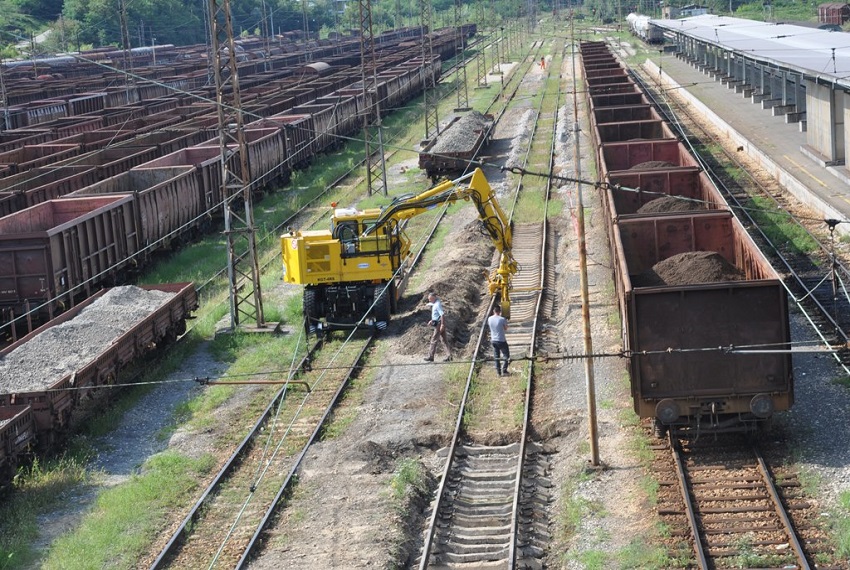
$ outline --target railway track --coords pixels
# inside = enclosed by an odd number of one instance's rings
[[[363,339],[355,339],[332,350],[320,351],[322,343],[318,341],[309,349],[248,433],[186,516],[152,565],[151,569],[171,567],[186,568],[226,568],[241,567],[253,548],[279,502],[292,483],[296,472],[306,451],[314,442],[350,380],[356,376],[367,351],[374,341],[374,335]]]
[[[364,341],[357,341],[363,348],[344,350],[357,352],[350,364],[321,363],[327,353],[317,344],[313,346],[257,421],[254,426],[173,534],[150,568],[181,567],[242,567],[259,545],[262,534],[291,485],[302,458],[321,430],[348,381],[358,370],[358,364],[374,341],[373,336]],[[273,444],[271,439],[263,446],[258,438],[271,431],[272,411],[281,407],[285,398],[291,399],[294,392],[303,398],[294,415],[273,420],[275,424],[286,428]],[[354,173],[356,166],[325,189],[321,196]],[[299,216],[308,215],[319,197],[299,210]],[[312,412],[304,416],[298,415],[309,397],[312,401],[309,406]],[[441,216],[430,226],[429,235],[423,240],[426,245],[439,223]],[[332,379],[326,379],[324,368],[338,371]],[[336,390],[315,388],[320,382],[324,385],[339,386]],[[503,98],[497,94],[489,106],[497,104]],[[280,224],[278,228],[294,221],[294,216]],[[519,84],[517,80],[517,86],[508,100],[512,99]],[[270,474],[258,478],[259,473]]]
[[[734,436],[692,441],[672,436],[668,441],[654,447],[655,459],[653,467],[659,479],[658,512],[669,531],[670,536],[690,543],[692,552],[678,550],[671,553],[671,559],[678,561],[682,567],[710,570],[718,568],[784,568],[801,570],[833,568],[829,566],[815,564],[815,555],[830,553],[830,547],[816,527],[806,522],[796,526],[791,520],[810,521],[818,516],[817,507],[804,499],[797,473],[786,470],[776,475],[756,445]]]
[[[480,371],[474,361],[469,367],[466,384],[441,482],[431,511],[430,521],[418,562],[419,568],[514,567],[518,564],[539,564],[548,536],[540,506],[549,502],[544,489],[548,466],[544,450],[527,440],[533,384],[533,368],[530,358],[524,370],[511,369],[510,373],[526,379],[522,405],[523,417],[518,438],[504,445],[478,445],[467,431],[464,420],[473,383],[492,381],[495,377],[488,367]],[[506,335],[513,355],[533,356],[545,272],[547,224],[545,212],[542,222],[518,224],[514,227],[512,252],[521,268],[513,281],[510,326]],[[557,56],[551,63],[545,83],[557,81],[554,98],[554,112],[544,116],[543,109],[553,104],[549,89],[544,89],[537,110],[537,118],[523,162],[525,166],[542,144],[547,158],[546,168],[551,172],[557,110],[561,95],[559,76],[552,71],[560,69],[563,53],[556,49]],[[487,355],[485,335],[486,320],[479,331],[477,349],[479,357]],[[514,214],[523,186],[521,175],[516,184],[510,218]],[[544,202],[548,203],[550,184],[544,184]],[[538,61],[536,52],[532,62]]]
[[[634,75],[646,89],[662,114],[690,145],[735,212],[764,251],[771,255],[775,266],[786,277],[785,281],[793,299],[804,312],[815,330],[824,342],[832,346],[846,346],[850,338],[850,297],[843,284],[850,281],[850,270],[846,248],[839,243],[833,231],[835,226],[816,218],[785,192],[776,179],[745,164],[719,141],[705,120],[695,115],[673,95],[669,97],[638,73]],[[843,350],[837,354],[840,361],[846,368],[850,363],[850,351]]]

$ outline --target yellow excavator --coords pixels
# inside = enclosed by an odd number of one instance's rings
[[[511,253],[512,231],[507,218],[482,171],[478,170],[454,180],[446,180],[420,194],[396,197],[386,207],[361,210],[353,208],[335,208],[332,214],[330,230],[310,231],[290,231],[281,237],[281,244],[285,282],[304,285],[303,306],[308,332],[315,333],[349,327],[363,323],[384,329],[392,313],[396,312],[398,300],[405,287],[411,260],[410,241],[404,230],[409,219],[447,203],[453,203],[460,199],[472,201],[478,211],[480,222],[501,255],[498,268],[487,275],[489,294],[499,296],[503,315],[509,318],[511,279],[519,268]]]

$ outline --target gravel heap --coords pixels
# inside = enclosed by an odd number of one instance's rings
[[[672,212],[680,212],[700,210],[704,209],[703,203],[694,201],[681,199],[671,196],[666,196],[654,199],[646,203],[638,209],[636,213],[642,214]]]
[[[651,269],[632,277],[633,286],[643,287],[668,285],[673,286],[718,282],[744,280],[745,276],[741,270],[731,264],[722,256],[715,252],[686,252],[666,259],[654,265]]]
[[[676,165],[666,161],[647,161],[642,163],[636,164],[627,170],[646,170],[675,167]]]
[[[444,131],[439,135],[438,140],[431,150],[432,153],[450,153],[472,151],[480,136],[480,133],[491,125],[493,121],[477,111],[473,111],[463,116],[450,127]]]
[[[100,354],[120,336],[141,320],[166,303],[175,294],[159,291],[148,291],[134,286],[114,287],[83,310],[73,319],[49,328],[0,359],[0,393],[27,391],[36,391],[48,388],[70,373],[74,372]]]

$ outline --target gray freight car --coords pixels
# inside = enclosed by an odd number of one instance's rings
[[[492,128],[494,120],[492,115],[473,112],[466,115],[453,118],[445,129],[441,132],[437,138],[428,142],[419,154],[419,167],[425,171],[427,175],[433,179],[450,174],[458,174],[464,172],[478,156],[482,148],[490,142]]]
[[[21,457],[37,438],[39,448],[48,449],[66,429],[75,409],[83,398],[94,394],[97,388],[114,384],[120,370],[131,362],[172,341],[185,331],[185,321],[198,306],[198,297],[193,283],[173,283],[102,290],[85,301],[0,351],[3,362],[0,373],[0,469],[18,464]],[[44,374],[26,375],[16,373],[20,366],[31,367],[40,360],[54,358],[52,369]],[[64,346],[65,354],[37,354],[38,350],[69,338],[74,338]],[[92,320],[105,320],[94,335]],[[15,355],[17,350],[30,351],[18,360]],[[101,342],[103,335],[111,335],[107,342]],[[36,337],[49,339],[42,342]],[[105,302],[98,308],[100,299]]]

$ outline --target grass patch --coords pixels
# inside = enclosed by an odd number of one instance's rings
[[[833,379],[832,383],[840,385],[847,387],[850,387],[850,376],[841,376],[834,379]]]
[[[198,478],[208,473],[214,465],[215,459],[209,455],[194,461],[169,451],[149,458],[141,474],[132,477],[128,483],[101,493],[93,510],[85,516],[79,528],[55,541],[42,567],[46,569],[103,568],[135,568],[159,530],[166,513],[183,502],[198,486]]]
[[[546,210],[546,203],[542,192],[536,192],[522,191],[520,195],[513,212],[513,221],[516,223],[524,223],[539,222],[544,219]]]
[[[425,470],[423,466],[418,460],[410,458],[405,458],[398,461],[396,468],[389,482],[389,488],[390,496],[394,509],[398,510],[404,507],[405,501],[411,494],[416,495],[425,495],[428,491],[428,478]]]
[[[610,562],[608,554],[599,550],[588,550],[579,553],[574,557],[576,561],[583,565],[584,570],[605,570],[610,568],[609,562]]]
[[[564,544],[568,543],[576,533],[583,519],[588,516],[595,514],[604,516],[604,511],[600,504],[586,499],[578,495],[578,488],[580,483],[590,480],[593,476],[592,472],[581,468],[576,470],[564,484],[562,494],[562,507],[556,521],[556,531],[555,536],[558,541]]]
[[[666,548],[659,546],[651,546],[646,544],[645,540],[639,539],[633,539],[629,544],[617,553],[616,557],[619,568],[623,570],[663,570],[669,568],[682,568],[686,567],[688,561],[687,557],[683,559],[677,557],[672,559],[668,554]]]
[[[751,209],[749,213],[771,241],[778,244],[784,244],[799,253],[807,254],[817,249],[817,244],[802,227],[790,218],[774,204],[764,197],[752,197],[748,205]]]
[[[363,402],[366,389],[371,385],[378,372],[378,368],[366,368],[364,373],[349,381],[342,405],[337,407],[329,424],[323,431],[322,435],[323,439],[332,439],[342,435],[358,416],[359,404]],[[383,362],[384,345],[380,345],[377,351],[369,355],[368,359],[378,362]]]
[[[38,516],[54,508],[66,492],[92,481],[92,473],[85,468],[90,456],[87,446],[72,445],[64,455],[58,458],[45,460],[35,459],[30,466],[19,471],[14,482],[14,490],[10,496],[4,499],[0,508],[0,570],[27,567],[33,564],[37,556],[30,546],[39,534]],[[80,453],[81,448],[86,450]]]
[[[850,491],[845,491],[840,494],[838,500],[839,506],[834,521],[834,532],[836,547],[835,553],[838,558],[846,560],[850,557]]]

